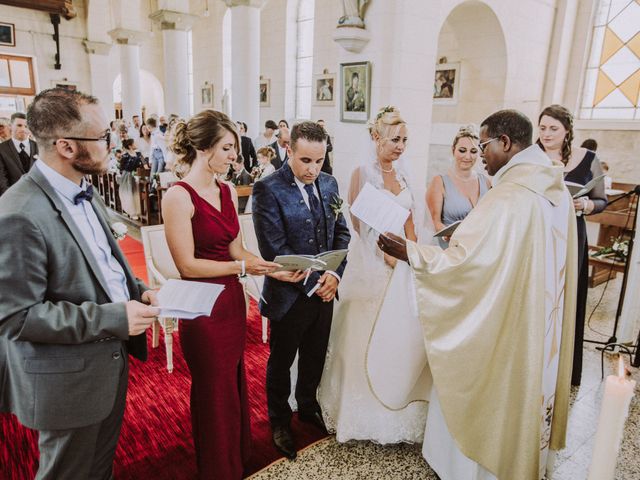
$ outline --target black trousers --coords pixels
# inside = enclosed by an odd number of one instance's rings
[[[588,264],[588,248],[586,232],[586,224],[583,216],[577,218],[578,242],[578,270],[576,314],[574,345],[574,351],[572,373],[572,385],[576,386],[580,385],[581,381],[583,354],[583,345],[588,287],[589,262]]]
[[[270,343],[270,354],[267,366],[266,384],[269,419],[272,427],[289,425],[292,414],[288,401],[291,389],[290,380],[290,368],[298,351],[298,374],[295,393],[299,413],[308,415],[321,411],[316,396],[323,370],[331,326],[333,310],[333,302],[324,302],[315,294],[311,297],[301,294],[287,314],[280,320],[271,322]]]

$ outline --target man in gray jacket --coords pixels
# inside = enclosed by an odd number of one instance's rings
[[[85,174],[103,173],[108,166],[109,123],[95,97],[59,89],[49,89],[38,94],[29,108],[27,119],[29,128],[40,146],[40,158],[28,172],[0,198],[0,377],[0,410],[13,412],[24,426],[39,430],[40,463],[36,479],[110,479],[112,474],[112,464],[123,416],[128,378],[128,354],[146,359],[146,331],[158,313],[158,309],[144,304],[155,303],[155,294],[134,277],[112,234],[106,210],[84,179]]]

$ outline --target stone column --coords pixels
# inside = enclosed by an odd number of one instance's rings
[[[149,32],[145,32],[118,28],[108,32],[112,39],[118,44],[120,53],[122,100],[123,117],[130,120],[133,115],[141,115],[141,88],[139,72],[140,70],[140,44],[150,36]]]
[[[247,122],[249,132],[254,132],[256,136],[261,130],[259,123],[259,94],[260,60],[260,9],[265,0],[224,0],[231,9],[232,65],[231,91],[232,119]]]
[[[174,113],[186,118],[190,115],[188,64],[188,34],[198,17],[184,12],[168,10],[158,10],[148,17],[159,24],[162,31],[163,41],[164,63],[165,109],[166,114]]]
[[[113,90],[109,80],[108,67],[108,56],[112,45],[109,43],[84,40],[83,43],[89,58],[91,81],[91,94],[98,98],[110,118],[113,112]]]

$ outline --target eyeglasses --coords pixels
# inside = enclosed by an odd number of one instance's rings
[[[500,138],[498,137],[494,137],[484,142],[478,143],[478,147],[481,152],[484,153],[485,147],[485,146],[493,141],[497,140]]]
[[[110,144],[110,140],[111,134],[110,130],[106,130],[104,134],[101,136],[97,138],[74,137],[64,137],[60,139],[64,140],[85,141],[105,141],[106,143],[107,148],[109,148]],[[53,142],[54,146],[56,144],[57,140]]]

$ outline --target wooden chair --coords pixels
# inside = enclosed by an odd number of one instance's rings
[[[164,231],[164,225],[154,225],[141,227],[141,233],[149,284],[150,288],[160,288],[169,279],[174,278],[179,279],[180,275],[174,263],[167,244]],[[173,370],[173,332],[178,330],[178,322],[176,318],[157,317],[159,319],[152,324],[152,347],[157,348],[159,344],[159,330],[161,326],[165,335],[165,346],[167,358],[167,370],[171,373]]]
[[[257,239],[254,228],[251,214],[247,214],[245,215],[239,215],[239,221],[245,249],[254,254],[260,256]],[[264,281],[264,276],[250,276],[253,280],[249,279],[245,285],[245,293],[255,300],[259,301]],[[263,316],[262,319],[262,339],[263,343],[266,343],[268,339],[268,322],[267,318]]]

